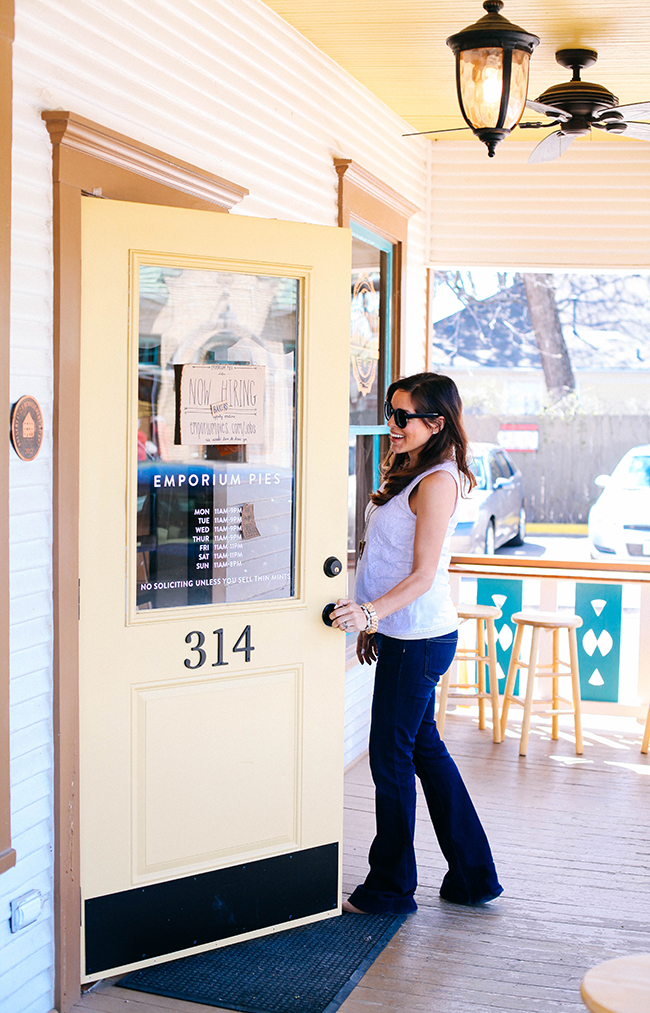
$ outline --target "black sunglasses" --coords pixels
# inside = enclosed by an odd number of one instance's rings
[[[400,429],[404,429],[410,419],[417,418],[436,418],[443,417],[438,413],[407,413],[403,408],[393,408],[388,399],[384,404],[384,416],[387,422],[394,416],[395,425]]]

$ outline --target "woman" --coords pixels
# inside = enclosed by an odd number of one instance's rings
[[[383,484],[371,497],[355,588],[356,602],[340,598],[331,616],[334,625],[346,631],[358,630],[357,654],[361,663],[377,661],[370,736],[370,764],[376,791],[376,835],[370,850],[368,877],[342,906],[351,913],[408,913],[418,909],[414,897],[417,879],[413,840],[416,802],[415,773],[420,778],[436,835],[449,867],[439,891],[442,898],[460,904],[483,904],[502,893],[487,838],[456,766],[439,737],[434,719],[435,685],[454,659],[458,619],[450,597],[448,569],[451,537],[455,527],[463,483],[469,490],[476,483],[467,463],[467,442],[462,423],[462,405],[455,383],[449,377],[424,372],[395,382],[388,389],[384,410],[390,431],[391,451],[384,464]]]

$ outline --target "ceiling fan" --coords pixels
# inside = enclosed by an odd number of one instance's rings
[[[620,106],[618,98],[602,85],[581,81],[580,71],[594,65],[598,56],[597,51],[581,48],[559,50],[556,54],[556,60],[562,66],[573,71],[572,81],[550,87],[535,100],[526,100],[526,107],[553,119],[550,124],[520,122],[519,128],[539,128],[545,126],[560,126],[557,130],[542,140],[535,148],[528,159],[529,163],[538,163],[551,161],[561,156],[578,136],[589,134],[591,127],[633,138],[650,141],[650,123],[640,122],[632,117],[650,117],[650,101],[641,102]]]
[[[640,122],[632,117],[650,117],[650,100],[621,106],[617,97],[602,85],[580,80],[580,71],[597,63],[598,54],[594,49],[572,48],[556,51],[556,60],[560,65],[573,71],[573,78],[565,83],[551,86],[535,100],[526,100],[526,107],[551,119],[552,123],[534,122],[518,122],[519,129],[540,129],[556,126],[560,128],[547,136],[536,146],[528,159],[528,163],[540,163],[552,161],[564,154],[576,137],[588,134],[592,128],[650,142],[650,123]],[[466,127],[406,134],[402,136],[416,136],[420,134],[448,133],[471,128]]]

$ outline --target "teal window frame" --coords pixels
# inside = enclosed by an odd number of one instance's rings
[[[393,352],[392,339],[393,281],[395,248],[394,244],[352,220],[350,227],[353,237],[385,253],[385,277],[383,281],[383,291],[385,295],[385,304],[383,316],[383,328],[381,336],[380,355],[383,359],[383,372],[381,377],[384,393],[391,382]],[[378,488],[380,477],[380,437],[389,433],[387,424],[378,424],[369,426],[361,426],[353,425],[349,427],[350,437],[373,435],[373,491]]]

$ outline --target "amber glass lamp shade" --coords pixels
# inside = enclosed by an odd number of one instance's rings
[[[483,6],[488,13],[481,20],[446,40],[456,57],[456,78],[458,99],[462,115],[468,125],[487,146],[489,156],[493,157],[497,144],[507,136],[519,121],[524,111],[527,95],[530,57],[540,40],[500,15],[504,0],[486,0]]]

